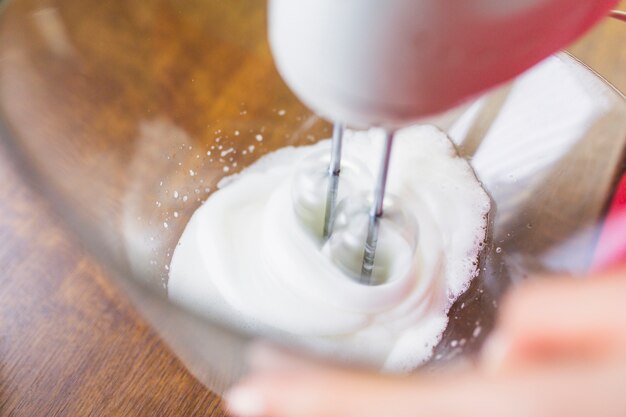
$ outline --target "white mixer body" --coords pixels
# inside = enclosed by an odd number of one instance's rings
[[[448,109],[481,92],[513,77],[569,43],[607,13],[616,0],[367,0],[269,0],[269,38],[277,67],[287,84],[304,103],[316,112],[332,120],[345,122],[356,127],[379,126],[395,128]]]

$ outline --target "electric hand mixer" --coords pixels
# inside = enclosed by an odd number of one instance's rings
[[[345,124],[361,128],[378,127],[385,130],[384,146],[371,204],[359,281],[369,285],[373,285],[372,274],[395,129],[456,106],[486,90],[512,78],[572,41],[609,12],[616,0],[468,0],[269,0],[269,37],[277,67],[285,81],[299,98],[314,111],[334,122],[330,161],[328,166],[324,229],[324,238],[331,236],[335,214],[341,164],[342,138]]]

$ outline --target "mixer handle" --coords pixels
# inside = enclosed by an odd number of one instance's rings
[[[614,10],[610,12],[609,16],[618,20],[623,21],[621,22],[626,22],[626,11],[616,10]]]

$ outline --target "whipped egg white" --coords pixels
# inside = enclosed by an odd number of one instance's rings
[[[225,178],[218,189],[194,214],[187,225],[173,254],[168,285],[169,298],[209,318],[219,318],[237,327],[285,338],[300,345],[348,360],[367,361],[387,370],[409,371],[428,359],[446,327],[448,309],[478,273],[477,260],[485,234],[490,201],[467,161],[459,157],[447,136],[433,126],[414,126],[397,131],[390,166],[387,188],[415,217],[419,226],[419,242],[407,273],[381,285],[367,286],[348,278],[320,248],[319,243],[298,219],[292,200],[292,187],[298,168],[306,158],[320,152],[330,152],[330,139],[308,146],[283,148],[264,156],[238,174]],[[382,149],[382,137],[372,132],[345,131],[342,154],[369,170],[371,174],[362,176],[363,188],[372,187]]]

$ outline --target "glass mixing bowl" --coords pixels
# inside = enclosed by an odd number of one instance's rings
[[[215,190],[218,180],[241,170],[265,154],[282,146],[308,144],[330,136],[330,125],[307,110],[290,92],[275,70],[267,44],[265,3],[254,0],[129,1],[59,0],[23,0],[4,3],[0,23],[0,137],[32,184],[44,194],[90,250],[110,269],[111,275],[199,380],[220,393],[243,371],[243,349],[257,335],[238,332],[215,319],[199,316],[167,301],[168,267],[173,249],[193,211]],[[472,357],[492,326],[505,288],[528,276],[546,272],[584,273],[592,264],[599,231],[618,178],[623,173],[626,132],[626,103],[622,95],[569,55],[558,54],[512,82],[463,107],[431,121],[450,133],[463,157],[468,158],[493,201],[488,239],[480,258],[480,275],[450,309],[450,322],[428,365],[433,366],[456,357]]]

